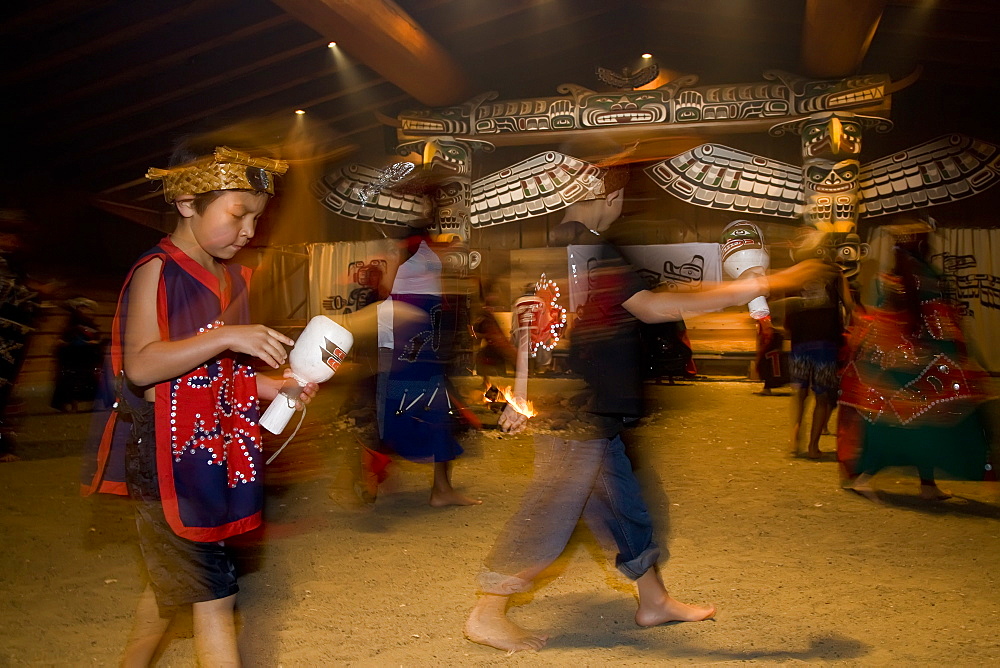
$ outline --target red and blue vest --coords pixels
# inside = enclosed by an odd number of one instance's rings
[[[263,500],[262,472],[264,463],[258,424],[259,411],[255,373],[245,356],[227,350],[179,377],[155,384],[155,419],[157,480],[165,518],[178,536],[200,542],[214,542],[252,530],[260,525]],[[216,326],[249,324],[248,294],[250,269],[234,264],[226,265],[223,283],[166,238],[139,258],[126,279],[114,320],[109,368],[116,378],[123,378],[123,342],[131,278],[137,268],[156,257],[163,261],[157,295],[157,318],[161,340],[182,340],[197,336]],[[85,496],[97,492],[125,494],[125,458],[130,426],[119,411],[111,412],[82,483]],[[117,401],[138,407],[144,400],[141,390],[124,381]]]

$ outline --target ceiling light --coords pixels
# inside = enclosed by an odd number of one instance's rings
[[[327,46],[330,48],[332,48],[336,46],[338,44],[334,41],[330,41]]]
[[[652,54],[648,53],[644,53],[641,57],[644,59],[650,59],[652,58]]]
[[[301,109],[297,109],[294,113],[298,115],[303,115],[306,113],[305,110]]]

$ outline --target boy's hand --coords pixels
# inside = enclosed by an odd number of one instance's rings
[[[314,398],[319,388],[317,383],[310,382],[301,388],[297,403],[297,408],[300,409]],[[291,369],[286,369],[284,373],[284,378],[291,378]]]
[[[527,416],[517,411],[509,404],[508,404],[500,416],[498,423],[504,433],[517,433],[521,431],[526,427],[528,418]]]
[[[236,325],[225,326],[216,331],[222,331],[227,337],[227,347],[235,352],[248,354],[258,358],[275,368],[279,368],[287,360],[287,352],[284,345],[293,346],[295,342],[288,337],[263,325]]]
[[[814,280],[825,282],[830,280],[839,270],[836,265],[816,259],[808,259],[767,277],[771,292],[781,292],[800,289],[806,282]]]

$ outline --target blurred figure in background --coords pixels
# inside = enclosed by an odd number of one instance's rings
[[[75,297],[66,301],[64,305],[69,312],[69,317],[56,346],[56,374],[54,390],[50,404],[56,410],[77,412],[80,404],[93,402],[96,398],[103,355],[103,345],[100,329],[94,317],[98,304],[92,300],[84,297]]]
[[[787,385],[789,381],[787,357],[783,349],[785,338],[783,333],[774,326],[771,316],[755,319],[756,331],[756,352],[755,365],[758,376],[763,383],[763,388],[758,394],[771,397],[773,389]]]
[[[17,461],[15,432],[10,423],[9,408],[15,383],[26,355],[28,342],[40,306],[39,291],[30,282],[22,263],[21,255],[23,248],[22,228],[26,222],[26,213],[18,209],[3,209],[0,213],[0,462]]]
[[[854,306],[845,277],[839,272],[823,280],[812,280],[803,284],[798,296],[786,300],[784,325],[791,342],[791,353],[789,359],[789,375],[793,389],[793,422],[791,438],[791,454],[796,457],[801,449],[802,430],[808,397],[811,391],[815,403],[808,435],[806,454],[811,459],[819,459],[822,455],[819,446],[820,437],[826,429],[827,423],[836,404],[839,385],[838,370],[838,357],[845,331],[843,310],[853,311]],[[797,248],[796,257],[813,256],[830,242],[826,235],[816,234],[807,238],[808,247]],[[812,245],[819,244],[819,249]]]
[[[463,451],[454,434],[456,412],[460,409],[451,390],[448,375],[456,336],[459,329],[457,308],[446,299],[442,289],[443,264],[425,230],[418,230],[405,240],[403,263],[398,266],[389,299],[379,305],[379,371],[378,388],[379,428],[383,447],[409,460],[433,464],[433,477],[429,505],[436,507],[455,505],[475,505],[481,502],[455,490],[451,482],[452,463]],[[425,317],[419,320],[395,316],[393,304],[405,304],[422,311]]]
[[[936,468],[960,479],[982,480],[989,467],[989,447],[978,409],[988,397],[984,387],[985,373],[968,355],[956,308],[943,297],[938,275],[928,262],[929,233],[934,229],[925,221],[911,220],[887,228],[894,234],[894,267],[879,279],[880,303],[851,330],[852,357],[843,374],[840,402],[842,409],[854,409],[862,419],[855,421],[860,454],[838,447],[840,460],[848,477],[859,473],[851,489],[873,500],[878,500],[870,481],[879,470],[891,466],[916,466],[920,479],[920,497],[930,500],[943,500],[951,496],[936,485]]]
[[[496,314],[499,307],[499,296],[495,290],[489,289],[485,295],[480,313],[473,323],[473,332],[480,343],[475,355],[475,366],[477,374],[483,378],[483,392],[489,394],[497,377],[506,376],[509,366],[514,366],[516,351],[511,343],[509,333],[501,326]],[[496,399],[495,389],[491,401]]]

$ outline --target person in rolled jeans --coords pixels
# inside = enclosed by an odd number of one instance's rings
[[[617,547],[616,567],[637,585],[639,602],[634,621],[644,628],[674,621],[700,621],[713,617],[716,607],[685,604],[669,595],[657,567],[661,551],[654,538],[653,524],[622,439],[623,431],[643,415],[641,348],[638,324],[678,320],[683,312],[704,311],[745,303],[756,296],[793,287],[830,271],[819,261],[809,261],[771,276],[731,282],[697,293],[656,293],[649,291],[616,250],[599,236],[619,217],[627,171],[621,168],[609,169],[593,198],[573,204],[556,232],[565,243],[598,243],[597,256],[588,273],[589,293],[571,332],[570,365],[582,376],[580,394],[569,399],[576,411],[547,411],[542,407],[536,419],[543,427],[560,420],[565,438],[536,435],[533,480],[520,508],[504,526],[479,575],[480,596],[463,629],[468,640],[510,652],[541,648],[549,637],[518,627],[506,615],[510,595],[530,591],[535,578],[562,553],[581,516],[602,543]],[[528,418],[509,404],[499,418],[502,430],[514,433],[525,428]],[[519,354],[516,374],[522,388],[526,386],[526,355]],[[527,338],[521,331],[518,345],[527,346]],[[515,396],[524,394],[515,382]]]

